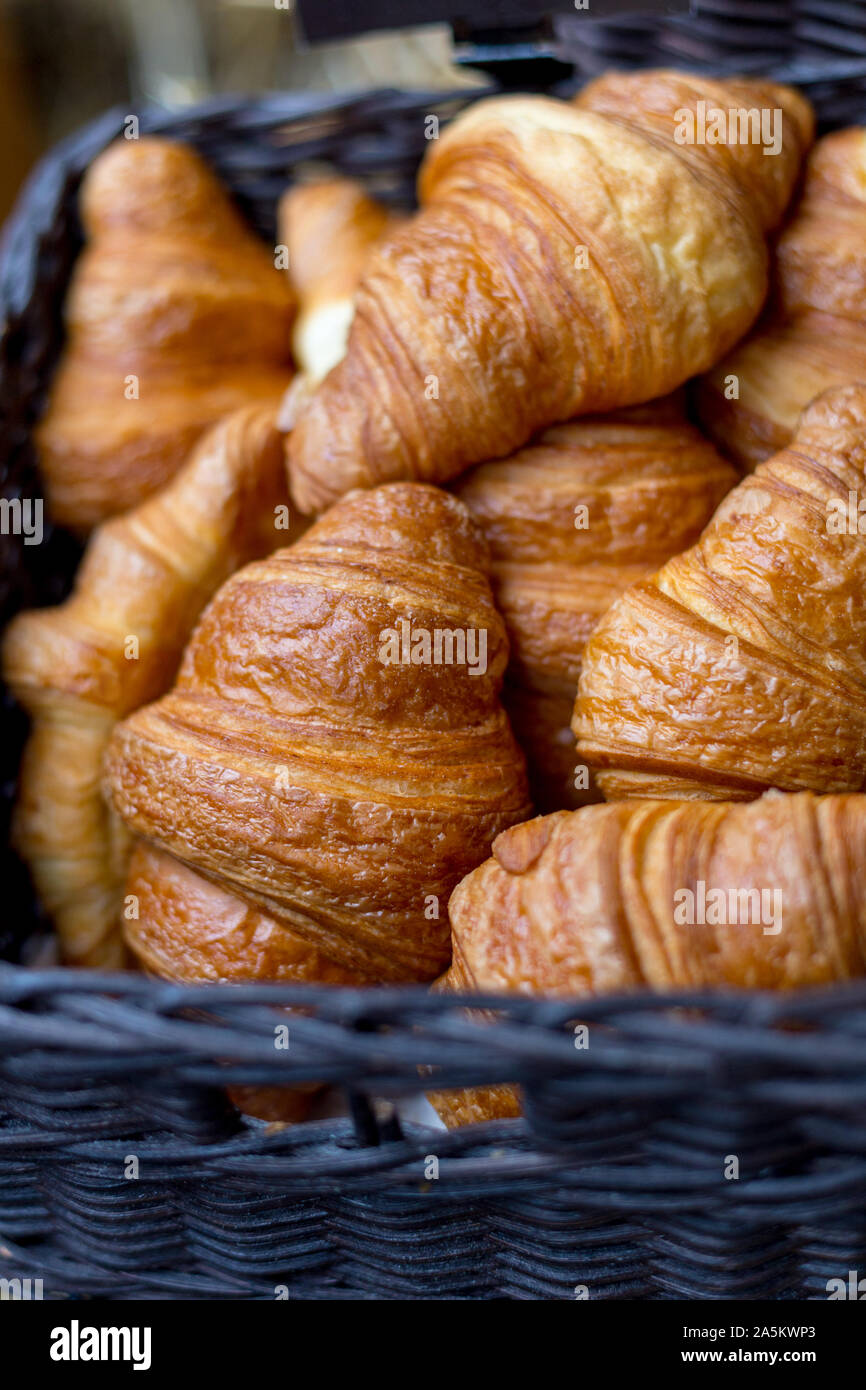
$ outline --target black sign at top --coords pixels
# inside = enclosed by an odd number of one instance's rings
[[[356,36],[370,31],[401,28],[440,22],[460,23],[474,29],[512,29],[539,23],[549,16],[580,13],[596,19],[625,12],[653,14],[688,12],[689,0],[589,0],[588,9],[572,0],[298,0],[303,30],[308,40],[317,41]]]

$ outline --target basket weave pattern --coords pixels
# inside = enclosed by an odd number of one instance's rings
[[[52,1288],[118,1292],[117,1272],[126,1297],[161,1291],[270,1298],[287,1282],[294,1296],[511,1297],[643,1297],[826,1297],[826,1281],[866,1261],[866,1079],[866,985],[788,996],[696,994],[564,1002],[473,999],[500,1008],[496,1026],[479,1026],[452,1000],[415,989],[366,991],[267,987],[179,987],[137,977],[0,968],[0,1224],[20,1268],[43,1274]],[[517,1079],[524,1088],[525,1118],[446,1133],[399,1121],[387,1098],[420,1087],[432,1062],[438,1086]],[[331,1080],[348,1090],[351,1117],[282,1127],[241,1120],[224,1099],[224,1085]],[[275,1051],[273,1002],[308,1008],[292,1019],[289,1051]],[[572,1025],[577,1009],[590,1045],[576,1049]],[[725,1176],[732,1156],[739,1176]]]

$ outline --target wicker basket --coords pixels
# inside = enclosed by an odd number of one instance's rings
[[[866,1265],[866,984],[794,996],[714,994],[559,1002],[477,999],[498,1017],[482,1028],[453,1000],[415,989],[357,991],[256,986],[180,988],[139,977],[29,968],[0,964],[0,1274],[43,1277],[46,1296],[273,1298],[281,1285],[306,1298],[824,1298],[827,1280]],[[171,116],[143,112],[140,129],[183,137],[210,159],[258,230],[272,238],[275,200],[299,162],[325,159],[390,198],[408,201],[430,111],[446,117],[471,98],[381,92],[359,98],[289,98],[219,102]],[[0,274],[4,326],[0,347],[0,463],[3,495],[40,495],[30,438],[61,342],[61,305],[80,239],[75,210],[77,185],[91,157],[119,132],[124,114],[115,111],[57,149],[38,167],[6,231]],[[398,1119],[394,1098],[423,1090],[433,1066],[438,1086],[516,1081],[525,1088],[525,1117],[448,1134]],[[866,57],[804,46],[792,28],[780,76],[796,74],[817,103],[824,125],[865,119]],[[41,547],[25,548],[3,538],[2,621],[23,605],[56,601],[68,586],[78,554],[70,538],[49,531]],[[347,1116],[284,1127],[242,1119],[225,1099],[226,1084],[282,1084],[327,1081],[347,1097]],[[2,865],[8,914],[0,947],[10,962],[40,925],[25,873],[9,852]],[[25,726],[20,713],[7,704],[2,715],[4,839]],[[302,1004],[287,1053],[273,1049],[274,1005]],[[797,23],[821,24],[821,10],[854,11],[854,5],[802,3]],[[610,21],[605,63],[629,26]],[[574,1019],[589,1024],[589,1048],[575,1047]],[[717,0],[729,18],[742,0]]]

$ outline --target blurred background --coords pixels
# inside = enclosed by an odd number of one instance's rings
[[[443,23],[344,38],[306,40],[299,0],[0,0],[0,128],[4,137],[0,151],[0,222],[7,215],[23,177],[40,153],[62,137],[113,105],[134,111],[146,100],[172,107],[227,92],[256,92],[269,89],[356,90],[381,86],[445,88],[478,84],[484,77],[454,62],[451,25]],[[353,22],[338,0],[313,0],[307,12],[317,33],[331,23],[343,30]],[[354,0],[354,26],[365,12],[364,0]],[[412,9],[412,0],[391,6],[400,24],[399,9]],[[415,7],[422,16],[436,10],[433,3]]]

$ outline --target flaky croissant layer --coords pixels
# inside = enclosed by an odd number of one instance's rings
[[[418,179],[422,211],[375,255],[359,289],[347,352],[300,414],[289,445],[292,491],[302,511],[318,511],[350,488],[402,477],[442,483],[480,460],[506,456],[550,423],[656,398],[714,362],[740,338],[761,308],[767,285],[766,233],[779,223],[813,130],[809,106],[790,89],[759,82],[720,83],[681,74],[649,72],[610,78],[589,87],[574,105],[538,97],[503,97],[477,103],[432,143]],[[767,106],[782,111],[782,150],[768,159],[760,147],[677,143],[675,113],[706,100],[724,107]]]
[[[793,445],[759,467],[725,498],[698,543],[618,599],[596,629],[585,651],[574,721],[579,751],[590,764],[607,799],[632,796],[750,799],[768,788],[833,792],[866,789],[866,536],[856,507],[866,488],[866,383],[824,394],[805,411]]]
[[[646,987],[660,990],[728,985],[749,988],[791,988],[853,977],[866,972],[866,797],[857,794],[821,797],[770,793],[751,804],[653,801],[594,806],[536,819],[504,833],[495,843],[493,857],[459,884],[450,901],[456,971],[471,988],[580,995]]]
[[[570,726],[584,648],[597,622],[624,590],[696,540],[721,498],[736,483],[736,473],[684,417],[682,399],[670,396],[652,404],[552,428],[510,458],[480,465],[460,480],[455,489],[483,530],[491,550],[491,572],[496,600],[507,627],[512,652],[503,698],[517,737],[527,755],[533,800],[540,811],[575,807],[598,797],[578,759]]]
[[[460,877],[483,858],[498,830],[525,817],[529,809],[523,761],[498,698],[508,652],[504,625],[491,600],[483,539],[460,502],[432,487],[403,484],[350,495],[323,517],[297,544],[238,572],[212,601],[189,644],[174,691],[118,726],[109,748],[105,783],[112,806],[133,832],[295,933],[337,965],[378,980],[431,978],[448,960],[447,896]]]
[[[125,938],[139,964],[159,977],[189,982],[239,982],[257,980],[349,985],[366,983],[363,973],[337,965],[310,942],[273,917],[202,876],[172,856],[141,841],[132,854],[126,885],[127,910],[124,925]]]

